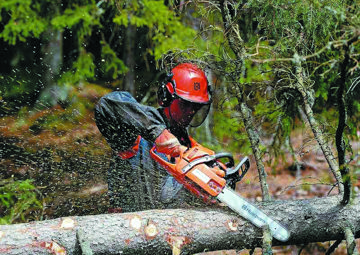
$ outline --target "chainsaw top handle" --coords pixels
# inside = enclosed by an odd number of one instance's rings
[[[234,160],[232,154],[228,153],[217,153],[219,154],[209,155],[205,155],[203,156],[190,161],[187,165],[183,167],[182,172],[185,173],[187,172],[194,167],[200,164],[206,163],[204,164],[216,163],[218,159],[223,158],[228,158],[230,162],[226,163],[226,167],[227,166],[229,165],[234,166]]]

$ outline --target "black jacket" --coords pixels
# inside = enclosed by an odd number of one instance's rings
[[[166,127],[176,136],[183,145],[188,145],[190,143],[186,129],[173,126],[170,125],[161,108],[157,109],[153,107],[140,104],[127,92],[113,92],[101,98],[95,109],[95,117],[96,123],[100,131],[111,147],[116,152],[125,151],[131,147],[139,135],[146,140],[153,143]]]

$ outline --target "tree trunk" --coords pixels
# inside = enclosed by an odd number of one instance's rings
[[[135,57],[134,53],[135,49],[136,30],[136,26],[131,24],[129,24],[129,25],[126,29],[126,37],[124,49],[125,51],[124,56],[125,54],[125,64],[128,68],[128,71],[125,76],[124,85],[124,90],[128,91],[129,92],[133,95],[135,95]]]
[[[244,94],[243,89],[235,85],[236,95],[240,109],[241,116],[245,126],[246,131],[248,135],[255,158],[259,175],[263,200],[268,201],[271,199],[266,178],[266,174],[259,147],[260,143],[260,138],[256,132],[251,111],[246,102],[246,97]],[[238,61],[236,65],[239,72],[233,76],[237,77],[233,80],[238,82],[240,76],[244,74],[245,68],[244,59],[245,61],[245,52],[244,41],[241,36],[238,24],[234,21],[237,19],[236,12],[233,8],[234,6],[226,0],[220,0],[220,7],[225,30],[224,32],[231,49],[235,54]],[[271,243],[271,238],[265,238],[270,235],[270,234],[268,229],[264,229],[263,234],[264,234],[263,253],[269,255],[273,253],[267,244]]]
[[[54,87],[56,84],[55,78],[59,73],[63,63],[63,36],[62,31],[50,28],[43,34],[42,39],[44,42],[42,48],[43,58],[42,65],[44,72],[42,76],[42,80],[45,88]],[[60,8],[60,2],[57,0],[49,7],[53,12],[59,14]]]
[[[44,36],[43,36],[46,41],[42,48],[42,52],[44,57],[42,63],[43,72],[42,77],[42,85],[43,83],[42,91],[40,95],[41,104],[46,104],[44,105],[50,107],[56,105],[61,97],[61,88],[57,86],[55,77],[59,74],[63,61],[63,57],[62,46],[63,41],[62,32],[51,29],[48,29]]]
[[[215,250],[253,248],[262,246],[262,230],[258,228],[224,208],[206,209],[200,209],[182,210],[184,209],[153,210],[131,213],[68,217],[31,223],[0,226],[0,254],[50,254],[110,254],[168,254],[175,253],[181,250],[181,254],[192,254],[198,252]],[[290,238],[285,244],[273,239],[272,246],[295,245],[345,239],[345,228],[351,228],[354,232],[354,238],[358,238],[360,234],[360,222],[358,216],[360,212],[360,203],[359,198],[354,199],[353,203],[343,207],[340,203],[341,196],[326,197],[306,200],[284,201],[271,201],[257,204],[264,212],[288,227],[291,234]]]

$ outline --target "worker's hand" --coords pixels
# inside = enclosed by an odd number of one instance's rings
[[[155,143],[156,150],[161,153],[163,153],[170,156],[171,157],[175,157],[179,156],[181,152],[185,151],[187,149],[186,147],[181,145],[179,141],[169,130],[166,129],[156,138]]]

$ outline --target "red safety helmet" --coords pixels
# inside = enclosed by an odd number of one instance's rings
[[[158,101],[160,106],[164,107],[168,107],[173,103],[171,102],[177,103],[178,99],[189,105],[194,109],[194,114],[198,116],[190,116],[191,121],[190,126],[199,126],[205,119],[208,113],[212,99],[211,97],[212,91],[205,74],[200,68],[193,64],[189,63],[183,63],[174,67],[171,73],[166,76],[158,91]],[[176,112],[170,112],[170,116],[175,114],[178,116],[186,114],[186,111],[176,110]],[[184,118],[189,119],[189,116],[184,116]],[[179,108],[171,107],[175,109],[181,109],[181,107]]]

